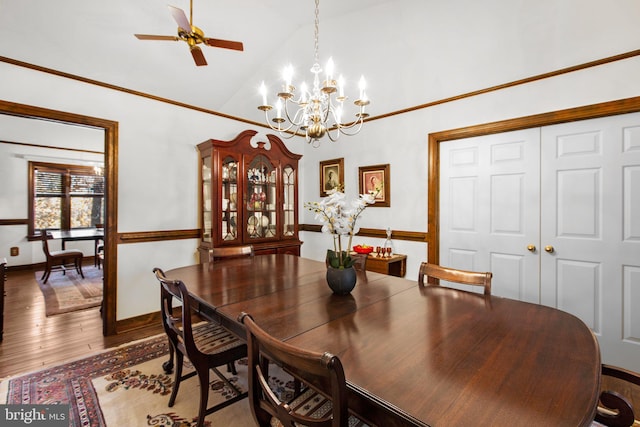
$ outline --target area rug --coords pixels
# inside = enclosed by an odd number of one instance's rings
[[[162,363],[168,360],[168,343],[164,335],[133,343],[78,360],[32,373],[5,379],[0,384],[0,404],[41,405],[69,404],[69,427],[132,426],[190,427],[195,425],[198,411],[199,389],[197,377],[191,378],[181,383],[175,405],[171,409],[167,406],[173,383],[173,375],[164,374]],[[236,362],[238,375],[231,375],[224,367],[219,370],[237,390],[232,390],[213,374],[211,376],[209,406],[232,397],[236,391],[242,392],[247,390],[247,367],[246,358]],[[255,426],[246,398],[206,417],[206,426]],[[280,371],[271,380],[275,390],[286,395],[293,394],[293,385],[290,378]]]
[[[35,272],[36,280],[45,298],[45,308],[46,316],[50,316],[100,306],[102,302],[103,288],[103,274],[102,270],[92,266],[83,267],[84,280],[75,270],[69,270],[64,274],[58,271],[53,271],[46,284],[40,280],[43,275],[43,271]]]

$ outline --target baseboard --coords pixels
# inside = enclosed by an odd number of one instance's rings
[[[136,329],[140,329],[145,327],[161,325],[162,321],[160,311],[150,313],[116,321],[116,333],[128,332]]]
[[[31,264],[15,265],[11,265],[9,261],[6,265],[6,270],[9,271],[28,270],[39,271],[44,270],[46,264],[47,263],[43,262]],[[83,266],[88,265],[95,265],[94,256],[92,255],[83,257]]]
[[[155,327],[162,324],[162,320],[160,311],[149,313],[142,315],[116,321],[116,333],[130,332],[130,331],[147,327]],[[194,312],[192,319],[194,323],[205,319]],[[180,307],[173,307],[174,316],[179,317],[181,309]]]

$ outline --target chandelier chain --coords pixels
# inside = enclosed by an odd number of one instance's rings
[[[319,63],[319,53],[318,55],[319,49],[319,0],[315,0],[315,10],[314,33],[314,59],[316,64]]]

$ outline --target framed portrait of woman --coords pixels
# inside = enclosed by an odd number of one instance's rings
[[[344,191],[344,158],[320,161],[320,196],[323,197],[327,196],[330,190],[337,189],[340,191]]]
[[[384,164],[382,165],[378,165],[359,167],[359,190],[360,194],[373,194],[375,202],[372,206],[385,207],[390,207],[390,164]]]

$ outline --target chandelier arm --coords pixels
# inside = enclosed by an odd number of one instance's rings
[[[322,111],[322,106],[323,108],[322,102],[321,105],[321,111],[323,114],[323,120],[322,118],[323,123],[327,123],[330,113],[334,113],[333,115],[335,120],[335,117],[334,108],[331,101],[331,97],[330,96],[326,96],[326,100],[323,104],[324,104],[324,111]]]
[[[333,142],[335,142],[339,139],[340,133],[339,129],[335,128],[330,129],[327,129],[326,134],[329,139]],[[338,130],[338,131],[335,136],[335,138],[332,134],[331,131],[332,129],[336,130]]]
[[[358,120],[354,122],[348,127],[341,127],[340,130],[341,133],[347,136],[353,136],[360,132],[363,122],[362,120]],[[352,132],[348,132],[346,131],[352,129],[352,128],[357,125],[357,128]]]
[[[268,111],[265,110],[265,120],[267,124],[272,130],[276,131],[282,135],[285,133],[290,133],[291,128],[295,125],[292,124],[285,128],[281,128],[279,123],[277,127],[276,127],[271,124],[271,120],[269,120]],[[294,135],[297,131],[297,130],[293,132]],[[291,137],[287,137],[285,138],[289,138]]]
[[[297,131],[288,131],[284,132],[280,131],[279,134],[283,139],[290,139],[297,135]]]
[[[284,110],[285,116],[287,119],[291,124],[290,128],[289,129],[294,126],[300,127],[303,123],[303,118],[301,118],[297,120],[296,119],[301,112],[302,108],[298,109],[295,113],[293,117],[293,119],[290,115],[288,107],[289,103],[289,100],[285,100],[284,105]]]
[[[342,113],[344,113],[344,103],[340,101],[337,102],[338,106],[333,104],[333,98],[332,100],[330,96],[329,99],[329,103],[328,110],[331,110],[331,115],[336,123],[336,124],[331,127],[331,129],[336,128],[341,128],[342,124],[338,118],[337,112],[338,108],[342,109]],[[327,117],[325,117],[325,123],[328,119],[328,111],[327,113]]]
[[[350,129],[359,124],[361,126],[363,122],[363,118],[361,117],[357,117],[356,119],[351,122],[347,123],[341,123],[341,124],[336,127],[339,127],[341,129]]]

